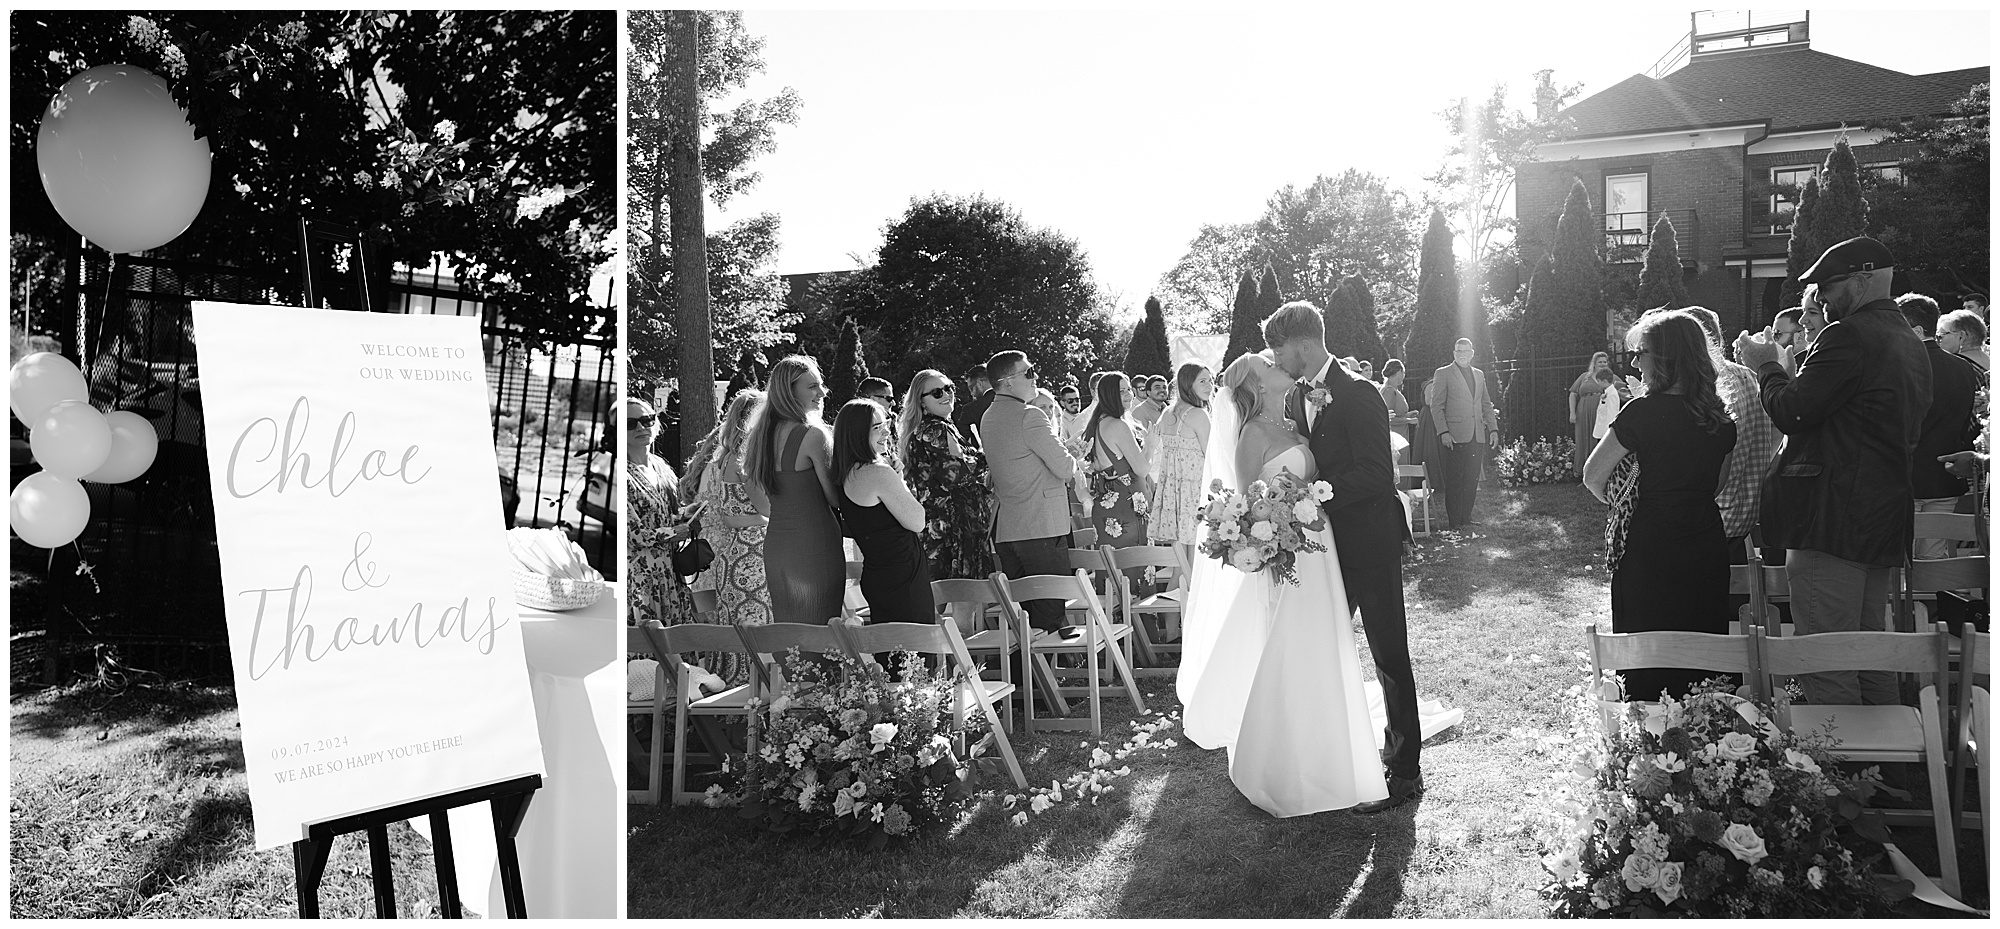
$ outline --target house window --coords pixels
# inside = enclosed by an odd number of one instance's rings
[[[1770,218],[1769,235],[1784,235],[1789,234],[1795,209],[1794,192],[1801,189],[1815,175],[1817,168],[1813,165],[1775,167],[1771,169]]]
[[[1902,170],[1899,162],[1883,162],[1862,166],[1862,171],[1877,185],[1900,185],[1903,180]]]
[[[1643,245],[1647,227],[1648,209],[1648,175],[1644,173],[1607,175],[1604,181],[1605,227],[1610,245]]]

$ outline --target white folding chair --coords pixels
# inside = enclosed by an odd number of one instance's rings
[[[1658,705],[1651,701],[1629,701],[1622,685],[1614,688],[1604,680],[1603,673],[1655,668],[1685,668],[1742,675],[1747,682],[1759,679],[1756,643],[1752,636],[1673,631],[1622,633],[1601,632],[1594,623],[1588,628],[1592,668],[1591,685],[1599,706],[1600,722],[1607,735],[1616,735],[1625,704],[1634,703],[1649,707]]]
[[[719,765],[730,751],[729,741],[720,723],[730,719],[742,719],[747,725],[753,684],[740,684],[713,695],[701,696],[695,690],[691,675],[684,672],[682,664],[695,658],[700,653],[736,653],[751,657],[734,626],[689,623],[658,629],[647,627],[649,636],[658,635],[661,664],[674,697],[675,722],[670,802],[676,804],[698,802],[703,794],[686,790],[687,767],[690,759],[689,742],[697,733],[710,748],[709,757]]]
[[[804,655],[845,654],[844,645],[832,630],[832,624],[772,623],[734,627],[744,648],[753,657],[752,695],[767,702],[776,697],[785,685],[781,661],[794,646]]]
[[[1011,682],[984,680],[951,619],[945,619],[933,624],[899,623],[835,627],[834,634],[844,642],[849,653],[857,656],[901,650],[944,659],[944,671],[954,682],[953,720],[956,731],[964,734],[974,707],[983,713],[987,734],[965,750],[968,763],[973,748],[991,741],[996,746],[1017,788],[1026,788],[1027,782],[996,711],[996,703],[1008,700],[1017,688]]]
[[[1117,586],[1119,613],[1133,630],[1136,673],[1141,676],[1171,676],[1178,673],[1178,667],[1162,666],[1162,656],[1181,653],[1179,639],[1188,568],[1178,547],[1170,545],[1116,547],[1104,546],[1100,550],[1110,577]],[[1152,569],[1166,588],[1160,592],[1135,598],[1128,570]],[[1161,641],[1155,641],[1152,630],[1145,621],[1148,616],[1159,619]]]
[[[635,757],[643,755],[646,759],[647,777],[643,789],[627,789],[627,802],[654,805],[660,803],[665,767],[665,739],[668,704],[672,691],[665,672],[666,660],[662,643],[655,640],[650,631],[661,628],[655,624],[649,627],[628,626],[626,630],[626,651],[628,655],[641,655],[653,660],[651,696],[634,699],[628,693],[627,716],[645,716],[649,718],[649,744],[641,745],[636,736],[628,732],[628,755]]]
[[[1963,636],[1963,651],[1955,690],[1957,733],[1952,742],[1952,822],[1962,827],[1980,829],[1985,846],[1987,861],[1991,860],[1990,830],[1985,829],[1985,814],[1993,796],[1989,765],[1985,763],[1984,752],[1990,736],[1990,687],[1991,635],[1967,628]],[[1979,769],[1980,809],[1969,814],[1966,810],[1965,781],[1967,768],[1975,766]]]
[[[841,617],[851,623],[863,623],[867,622],[871,612],[864,595],[859,586],[859,581],[864,568],[864,563],[860,561],[846,561],[845,566],[845,582],[843,593]]]
[[[1412,535],[1417,538],[1428,538],[1432,533],[1431,501],[1433,493],[1427,466],[1423,464],[1400,464],[1395,467],[1399,485],[1402,479],[1416,479],[1416,487],[1399,489],[1399,493],[1409,501],[1411,510],[1421,514],[1421,530],[1416,529],[1416,522],[1413,518]]]
[[[1121,644],[1132,634],[1129,626],[1113,625],[1091,588],[1087,575],[1081,568],[1073,576],[1043,575],[1014,579],[998,573],[994,578],[1002,595],[1001,606],[1017,629],[1027,628],[1020,602],[1038,599],[1076,598],[1083,606],[1083,636],[1057,641],[1022,639],[1024,680],[1038,680],[1053,685],[1055,695],[1076,694],[1084,697],[1088,710],[1088,719],[1066,718],[1037,722],[1032,700],[1025,700],[1025,728],[1030,734],[1038,729],[1085,729],[1102,736],[1101,698],[1108,685],[1103,682],[1101,659],[1108,659],[1114,673],[1138,712],[1144,713],[1145,706]],[[1079,656],[1084,666],[1076,669],[1056,669],[1047,662],[1051,656]],[[1087,683],[1075,687],[1057,684],[1062,677],[1082,676]]]
[[[1106,567],[1106,561],[1101,548],[1070,548],[1068,554],[1070,571],[1084,571],[1101,611],[1117,626],[1125,626],[1131,622],[1130,616],[1121,611],[1118,592],[1120,583]],[[1082,625],[1087,607],[1081,598],[1073,596],[1065,601],[1066,621],[1073,625]],[[1127,635],[1120,641],[1128,666],[1135,663],[1134,636]]]
[[[944,614],[941,621],[951,623],[961,636],[967,653],[982,662],[989,656],[995,658],[1001,682],[1013,685],[1013,661],[1022,631],[1015,628],[999,610],[1000,594],[990,579],[949,579],[932,581],[933,602]],[[1012,700],[1001,700],[1000,705],[1006,729],[1011,732],[1014,726]],[[990,620],[992,628],[982,628]]]
[[[1072,531],[1072,545],[1076,548],[1094,548],[1097,535],[1095,528],[1079,528]]]
[[[1947,679],[1944,633],[1938,630],[1928,634],[1868,631],[1822,633],[1786,637],[1768,636],[1758,629],[1755,634],[1768,690],[1780,677],[1836,671],[1881,671],[1918,674],[1921,682],[1917,706],[1800,704],[1778,706],[1777,724],[1787,732],[1797,727],[1810,731],[1831,723],[1836,757],[1849,762],[1924,763],[1929,777],[1932,807],[1927,817],[1922,811],[1885,811],[1885,817],[1894,821],[1929,820],[1933,823],[1942,870],[1942,886],[1955,898],[1960,892],[1944,743],[1944,728],[1938,689]]]

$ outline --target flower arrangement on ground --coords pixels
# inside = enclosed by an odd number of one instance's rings
[[[1575,441],[1565,436],[1554,440],[1540,439],[1530,442],[1526,439],[1518,439],[1499,446],[1494,452],[1492,462],[1493,469],[1503,486],[1517,487],[1551,483],[1576,481],[1581,478],[1572,467]]]
[[[1308,534],[1326,527],[1322,503],[1333,498],[1332,487],[1325,481],[1303,482],[1286,473],[1272,482],[1256,481],[1243,494],[1224,486],[1219,479],[1212,482],[1201,513],[1206,528],[1199,546],[1201,552],[1249,574],[1268,569],[1277,580],[1294,585],[1299,584],[1294,565],[1300,552],[1323,552],[1327,548]]]
[[[1852,917],[1884,915],[1898,882],[1872,874],[1888,835],[1878,820],[1866,816],[1867,802],[1879,791],[1901,794],[1881,784],[1877,768],[1844,774],[1829,753],[1830,731],[1782,733],[1769,719],[1769,708],[1740,698],[1718,678],[1698,685],[1685,701],[1629,705],[1616,738],[1598,738],[1577,769],[1584,782],[1571,790],[1567,807],[1576,818],[1541,862],[1551,876],[1542,893],[1555,916]]]
[[[749,756],[734,792],[712,786],[706,803],[711,806],[740,805],[742,816],[776,832],[801,831],[867,837],[876,845],[956,821],[976,794],[961,771],[951,736],[956,681],[934,675],[920,656],[900,651],[890,660],[897,673],[847,655],[802,656],[795,647],[781,661],[786,684],[769,704],[753,703],[750,725],[757,751]]]

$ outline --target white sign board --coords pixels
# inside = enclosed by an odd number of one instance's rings
[[[477,318],[364,313],[196,302],[193,311],[227,623],[258,848],[298,841],[310,823],[544,772],[521,631],[512,594]]]

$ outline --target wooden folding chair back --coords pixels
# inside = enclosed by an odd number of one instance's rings
[[[1990,744],[1990,675],[1991,635],[1968,628],[1964,629],[1960,671],[1955,688],[1957,732],[1952,741],[1952,822],[1961,827],[1979,829],[1986,847],[1987,860],[1991,860],[1991,833],[1985,826],[1987,807],[1994,797],[1988,748]],[[1980,809],[1968,815],[1965,810],[1967,769],[1974,766],[1979,768],[1979,787],[1983,801]]]
[[[1979,540],[1978,515],[1967,513],[1948,513],[1918,512],[1914,518],[1914,538],[1947,540],[1957,542],[1975,542]]]
[[[844,643],[836,636],[833,624],[772,623],[733,627],[743,647],[753,658],[753,684],[755,695],[767,701],[775,697],[783,685],[781,660],[796,646],[803,655],[845,654]]]
[[[1072,576],[1048,575],[1012,578],[996,573],[994,580],[1002,595],[1001,607],[1018,629],[1028,628],[1020,604],[1030,600],[1068,598],[1075,610],[1083,615],[1084,636],[1059,643],[1035,644],[1031,638],[1022,641],[1023,680],[1039,683],[1051,697],[1051,704],[1066,713],[1065,694],[1080,690],[1090,710],[1089,720],[1063,719],[1039,723],[1044,728],[1087,729],[1100,736],[1102,732],[1101,696],[1106,686],[1102,678],[1099,656],[1107,656],[1115,676],[1138,711],[1144,713],[1144,703],[1137,687],[1128,656],[1121,650],[1121,640],[1129,641],[1130,626],[1114,625],[1100,600],[1092,593],[1086,571],[1079,569]],[[1079,655],[1085,664],[1079,671],[1087,683],[1080,688],[1062,687],[1059,672],[1046,661],[1051,654]],[[1031,699],[1025,700],[1027,730],[1033,732],[1038,724]]]
[[[1180,644],[1156,642],[1152,631],[1143,620],[1152,615],[1160,620],[1162,638],[1172,637],[1180,626],[1188,569],[1179,547],[1172,545],[1144,545],[1119,548],[1104,546],[1099,548],[1104,562],[1118,588],[1119,613],[1133,630],[1136,674],[1157,676],[1178,674],[1177,667],[1160,667],[1162,655],[1180,653]],[[1151,568],[1168,589],[1167,593],[1135,597],[1129,572]]]
[[[626,631],[626,654],[647,656],[657,663],[653,674],[653,696],[648,700],[628,700],[627,715],[645,715],[649,717],[650,747],[638,745],[635,738],[628,741],[628,752],[635,755],[642,753],[646,756],[647,777],[644,789],[627,789],[627,803],[659,804],[664,789],[666,720],[668,715],[668,702],[678,681],[678,675],[670,680],[667,672],[668,662],[659,625],[627,626]]]
[[[1017,787],[1025,788],[1026,781],[1001,722],[996,703],[1010,697],[1016,688],[1010,683],[983,679],[956,627],[948,620],[933,624],[897,623],[836,627],[835,632],[851,655],[876,654],[901,650],[944,659],[946,674],[955,682],[952,718],[956,727],[964,728],[970,708],[976,707],[982,712],[988,732],[1001,754]]]
[[[1944,590],[1985,589],[1988,584],[1989,561],[1985,555],[1928,560],[1913,559],[1908,575],[1908,589],[1919,596]]]
[[[748,720],[753,689],[749,684],[733,686],[720,693],[703,696],[696,691],[690,676],[681,667],[703,653],[735,653],[751,657],[734,626],[690,623],[661,628],[649,628],[648,635],[658,634],[659,648],[664,658],[662,664],[675,696],[675,742],[673,763],[670,773],[671,792],[669,799],[674,805],[699,801],[702,794],[685,790],[691,728],[709,744],[711,756],[726,755],[730,748],[726,733],[715,723],[724,717]]]
[[[1097,533],[1094,528],[1081,528],[1073,530],[1071,542],[1077,548],[1095,548]]]
[[[1778,725],[1788,731],[1797,728],[1809,731],[1832,725],[1836,757],[1853,763],[1924,763],[1931,792],[1931,811],[1885,810],[1890,821],[1927,818],[1935,828],[1944,889],[1956,898],[1960,890],[1944,741],[1946,724],[1940,707],[1939,689],[1947,684],[1947,644],[1942,629],[1927,633],[1872,631],[1833,632],[1779,638],[1756,633],[1764,674],[1772,677],[1838,671],[1884,671],[1916,674],[1928,679],[1918,692],[1918,706],[1888,705],[1780,704],[1776,711]]]
[[[1756,644],[1751,636],[1677,631],[1660,631],[1625,633],[1605,633],[1593,624],[1589,629],[1594,688],[1602,681],[1604,673],[1661,667],[1694,669],[1743,675],[1746,680],[1754,681],[1759,677]],[[1607,694],[1599,690],[1599,701],[1626,702],[1624,693]]]
[[[1421,513],[1421,529],[1412,526],[1412,535],[1419,538],[1429,537],[1432,530],[1431,503],[1433,493],[1427,466],[1423,464],[1396,464],[1396,474],[1400,493],[1411,501],[1414,509]],[[1414,479],[1418,482],[1416,488],[1400,489],[1402,479]]]
[[[974,657],[995,656],[1002,682],[1013,684],[1013,659],[1022,631],[1009,621],[999,607],[1001,597],[995,583],[988,579],[951,579],[932,581],[933,602],[944,615],[941,621],[952,624],[959,633],[968,653]],[[1002,701],[1000,707],[1006,728],[1011,732],[1014,724],[1011,701]],[[993,628],[981,628],[989,623]]]

